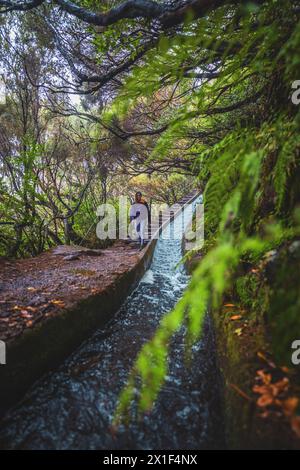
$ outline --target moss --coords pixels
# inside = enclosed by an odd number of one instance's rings
[[[296,339],[300,339],[300,279],[299,275],[300,259],[300,240],[295,240],[290,242],[286,242],[281,248],[274,250],[266,261],[261,261],[259,269],[254,269],[245,275],[238,278],[235,283],[235,288],[237,296],[242,305],[250,311],[250,317],[252,322],[260,322],[265,324],[266,334],[271,343],[271,348],[277,362],[292,368],[291,357],[291,344]]]
[[[272,347],[269,341],[265,322],[261,320],[252,325],[249,320],[251,316],[251,311],[247,312],[242,311],[242,320],[232,322],[229,318],[241,308],[238,304],[238,309],[227,310],[221,309],[211,311],[215,327],[218,363],[223,380],[223,409],[227,447],[231,449],[299,449],[300,443],[295,434],[292,430],[289,421],[282,416],[278,418],[263,419],[260,415],[260,409],[256,403],[257,397],[252,390],[255,383],[256,371],[266,368],[266,363],[262,358],[262,352],[268,354]],[[291,395],[297,393],[297,379],[293,373],[290,377],[291,383]],[[237,334],[237,330],[242,330],[242,334]],[[281,370],[277,368],[277,373]]]
[[[253,380],[258,364],[257,351],[261,350],[265,345],[265,341],[261,324],[250,328],[248,323],[249,313],[243,313],[243,319],[240,321],[231,321],[230,317],[238,312],[236,310],[214,310],[212,314],[215,326],[218,361],[223,379],[224,384],[223,395],[223,406],[225,418],[225,430],[227,445],[230,448],[238,449],[245,448],[256,448],[268,446],[265,441],[263,442],[256,432],[257,427],[253,425],[255,418],[255,403],[252,391]],[[242,330],[242,337],[236,333],[238,329]],[[247,328],[247,334],[244,333],[244,328]]]
[[[224,382],[224,410],[227,441],[230,448],[298,448],[299,444],[287,423],[282,420],[274,423],[260,419],[255,402],[256,398],[252,391],[256,370],[264,367],[256,353],[263,351],[271,355],[277,364],[291,367],[291,342],[300,338],[300,279],[299,275],[300,259],[300,241],[296,240],[283,246],[272,254],[267,260],[261,260],[256,267],[252,266],[246,274],[242,274],[236,278],[230,291],[227,292],[226,301],[232,308],[212,310],[215,328],[218,358]],[[300,380],[298,366],[293,373],[293,383],[296,391]],[[242,314],[240,321],[231,321],[230,317],[238,313]]]
[[[251,272],[243,276],[238,277],[234,286],[239,301],[243,307],[249,310],[249,322],[252,324],[256,324],[260,322],[264,322],[269,308],[269,288],[265,281],[263,274],[259,269],[253,269]]]

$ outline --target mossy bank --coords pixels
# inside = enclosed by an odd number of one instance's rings
[[[218,365],[222,379],[222,397],[226,439],[227,447],[233,449],[300,449],[299,409],[300,367],[292,363],[292,344],[295,339],[300,338],[299,321],[299,303],[300,281],[298,274],[300,255],[300,240],[284,244],[279,249],[270,251],[256,264],[241,263],[236,276],[230,288],[225,292],[221,305],[217,308],[211,307],[210,313],[213,320]],[[194,270],[200,258],[199,254],[187,264],[188,270]]]

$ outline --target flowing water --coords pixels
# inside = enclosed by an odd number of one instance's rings
[[[112,321],[84,342],[57,370],[46,375],[32,387],[21,403],[8,413],[1,423],[0,444],[2,448],[25,449],[197,449],[223,447],[222,422],[218,389],[218,375],[215,361],[213,336],[209,318],[205,322],[202,338],[193,348],[193,360],[190,368],[186,368],[183,358],[183,329],[175,336],[171,346],[168,376],[152,412],[128,427],[122,426],[116,434],[111,432],[110,424],[120,390],[125,383],[130,369],[138,352],[147,339],[151,338],[163,314],[169,311],[179,299],[187,285],[188,278],[183,265],[177,265],[182,255],[180,239],[168,239],[159,238],[150,268],[145,274],[138,287],[129,297]],[[176,219],[172,227],[176,232],[181,229]]]

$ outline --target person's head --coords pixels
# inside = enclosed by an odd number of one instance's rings
[[[139,203],[141,201],[142,197],[142,193],[138,191],[137,193],[136,191],[135,197],[135,201]]]

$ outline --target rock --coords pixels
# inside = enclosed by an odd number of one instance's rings
[[[79,246],[73,245],[60,245],[52,249],[52,254],[57,255],[61,255],[65,257],[74,255],[77,256],[82,255],[95,256],[99,256],[103,254],[101,250],[95,249],[91,249]]]
[[[46,303],[46,298],[44,296],[36,295],[28,302],[29,307],[30,306],[36,306],[41,304]]]
[[[70,261],[77,260],[81,258],[76,254],[71,254],[66,256],[65,257],[64,255],[63,260]]]
[[[300,240],[297,240],[293,241],[290,245],[288,249],[288,251],[292,254],[296,253],[299,249],[300,251]]]

